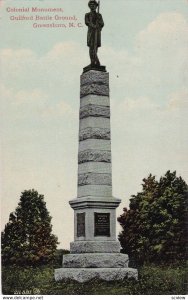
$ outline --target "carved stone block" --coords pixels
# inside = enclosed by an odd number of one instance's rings
[[[95,173],[85,173],[83,174],[79,174],[78,177],[78,186],[89,185],[104,185],[111,186],[112,184],[112,179],[111,174]]]
[[[129,260],[128,255],[119,253],[85,253],[83,254],[70,254],[63,256],[63,267],[66,268],[127,268]]]
[[[133,278],[137,280],[138,278],[138,272],[136,269],[130,268],[61,268],[55,270],[55,279],[56,281],[60,281],[68,279],[70,280],[71,279],[83,283],[81,282],[86,282],[91,280],[95,278],[107,281],[119,281],[124,279],[125,278]]]
[[[89,104],[90,105],[85,106],[80,109],[80,119],[86,118],[90,116],[99,117],[110,118],[110,108],[105,106],[101,106]]]
[[[109,87],[106,85],[97,83],[93,83],[88,85],[89,84],[84,85],[81,87],[80,96],[81,98],[85,96],[90,94],[97,95],[109,96]]]
[[[109,86],[109,73],[105,73],[98,71],[96,71],[92,70],[88,72],[81,75],[81,86],[86,85],[86,84],[89,85],[93,83],[97,83],[102,84]]]
[[[81,75],[81,85],[80,96],[81,98],[85,96],[90,94],[104,96],[109,96],[109,74],[103,72],[91,70],[91,71],[85,73]]]
[[[71,254],[80,253],[120,253],[121,246],[120,245],[119,241],[82,241],[78,242],[71,242],[70,245],[70,252]]]
[[[79,136],[79,140],[82,141],[88,139],[97,139],[110,140],[110,129],[106,128],[96,128],[88,127],[88,128],[81,130]]]
[[[78,161],[79,165],[81,163],[93,161],[94,162],[107,162],[107,163],[111,162],[111,151],[95,150],[86,150],[81,152],[80,152],[78,156]]]

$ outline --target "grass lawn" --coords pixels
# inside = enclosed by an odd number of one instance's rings
[[[2,267],[2,290],[3,294],[10,294],[8,295],[16,294],[18,295],[23,294],[27,294],[35,295],[33,294],[50,295],[92,295],[161,295],[183,295],[187,294],[187,282],[186,277],[187,271],[185,267],[171,267],[145,266],[139,269],[139,280],[137,281],[132,279],[114,282],[107,282],[94,279],[86,283],[79,283],[72,281],[61,282],[57,283],[54,279],[54,267],[50,266],[45,266],[38,268],[34,268],[30,267],[26,268],[11,266],[11,267]]]

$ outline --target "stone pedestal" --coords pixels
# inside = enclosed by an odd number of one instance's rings
[[[63,268],[55,270],[55,280],[72,279],[82,282],[89,280],[95,277],[107,280],[118,280],[127,277],[132,277],[137,278],[137,270],[128,268],[128,256],[120,253],[120,244],[116,239],[116,209],[122,201],[112,196],[112,179],[111,156],[110,112],[109,87],[109,74],[104,71],[94,70],[85,70],[81,77],[80,107],[79,142],[78,165],[78,185],[77,198],[69,202],[74,211],[74,241],[70,245],[70,254],[63,257]]]

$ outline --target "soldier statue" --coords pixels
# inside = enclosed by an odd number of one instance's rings
[[[98,50],[98,47],[101,47],[101,32],[104,25],[103,19],[101,14],[99,12],[99,2],[98,4],[96,0],[90,0],[88,4],[89,8],[90,8],[90,12],[85,14],[85,23],[88,27],[87,41],[87,45],[89,48],[89,52],[91,63],[91,67],[95,67],[100,66],[100,62],[97,54]],[[98,13],[96,10],[98,6]]]

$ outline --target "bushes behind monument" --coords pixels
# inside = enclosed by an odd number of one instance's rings
[[[15,211],[9,215],[9,222],[6,224],[1,236],[2,250],[2,265],[18,265],[22,266],[26,265],[30,265],[34,266],[47,264],[54,260],[55,255],[58,242],[57,237],[52,232],[51,217],[46,207],[43,195],[38,194],[38,192],[34,190],[29,190],[22,192],[18,205]]]
[[[147,262],[151,263],[164,264],[176,263],[187,259],[188,235],[188,187],[186,183],[181,177],[177,177],[175,172],[168,171],[158,182],[155,177],[156,176],[149,175],[149,177],[143,180],[142,191],[131,197],[130,202],[129,209],[124,208],[124,212],[118,219],[119,222],[123,230],[119,235],[119,239],[122,247],[122,252],[128,254],[130,258],[132,266],[138,265]]]

